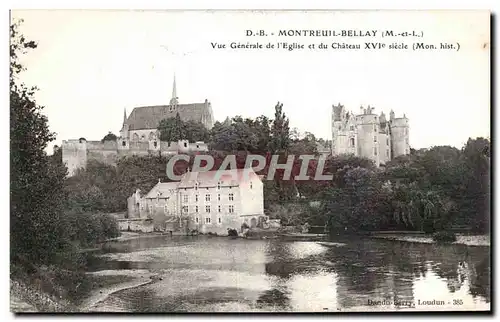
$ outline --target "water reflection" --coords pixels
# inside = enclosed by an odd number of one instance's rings
[[[369,239],[343,240],[344,246],[324,246],[314,242],[285,242],[277,240],[232,240],[224,238],[175,238],[161,237],[133,240],[121,243],[112,243],[103,248],[103,257],[94,259],[91,265],[93,270],[107,269],[124,270],[141,268],[148,269],[162,277],[153,283],[136,288],[116,292],[98,305],[95,310],[154,312],[188,311],[192,312],[215,311],[326,311],[352,310],[442,309],[489,308],[490,296],[490,249],[485,247],[469,247],[458,245],[442,245],[387,241]],[[384,305],[373,305],[378,302]]]

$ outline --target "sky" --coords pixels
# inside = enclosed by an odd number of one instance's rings
[[[177,94],[180,103],[211,102],[215,120],[223,121],[227,116],[255,117],[263,115],[273,118],[276,103],[281,102],[291,126],[325,139],[331,139],[331,105],[340,103],[358,115],[361,106],[373,106],[376,113],[394,111],[397,117],[405,115],[410,121],[410,146],[417,149],[440,145],[449,145],[461,148],[469,137],[490,137],[490,14],[486,11],[324,11],[123,11],[101,10],[15,10],[11,15],[13,19],[25,19],[20,29],[27,39],[38,41],[38,48],[21,59],[27,69],[19,79],[24,83],[37,86],[36,102],[44,106],[51,130],[57,133],[57,140],[51,144],[61,145],[62,140],[83,138],[99,140],[110,131],[119,134],[125,108],[128,114],[137,106],[168,104],[171,97],[174,73],[177,81]],[[376,29],[377,37],[278,37],[279,30],[354,30],[365,33]],[[211,43],[229,43],[233,42],[262,44],[283,42],[305,44],[305,50],[213,49]],[[460,50],[411,50],[414,40],[438,46],[442,42],[460,44]],[[410,50],[364,50],[364,42],[407,43]],[[362,50],[307,49],[310,44],[324,43],[329,46],[332,42],[360,44]],[[381,38],[382,30],[413,31],[424,35],[420,38],[403,37]],[[265,30],[266,37],[246,37],[246,30]]]

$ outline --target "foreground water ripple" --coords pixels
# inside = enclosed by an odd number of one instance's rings
[[[488,247],[469,247],[461,245],[441,245],[366,239],[337,240],[326,243],[310,242],[287,242],[276,240],[253,240],[199,237],[168,237],[160,236],[156,238],[143,238],[107,244],[89,263],[89,270],[97,274],[154,274],[154,280],[144,285],[113,292],[92,307],[92,311],[135,312],[220,312],[353,311],[418,310],[466,310],[475,309],[488,310],[490,306],[490,256]]]

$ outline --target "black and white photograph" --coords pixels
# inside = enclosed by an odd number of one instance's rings
[[[14,9],[10,11],[10,118],[10,312],[18,313],[306,313],[491,312],[491,116],[492,12],[485,10],[125,10]]]

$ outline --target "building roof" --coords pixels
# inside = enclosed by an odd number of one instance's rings
[[[216,187],[219,181],[222,187],[238,186],[242,183],[257,179],[257,180],[261,181],[261,176],[259,176],[254,172],[252,168],[244,168],[246,169],[223,170],[219,170],[204,172],[189,172],[184,174],[179,184],[178,188],[194,188],[197,183],[199,188],[203,188]]]
[[[156,198],[158,197],[158,193],[160,193],[159,197],[165,197],[170,196],[172,192],[169,190],[175,190],[180,182],[159,182],[148,192],[144,198]]]
[[[147,106],[134,108],[132,112],[126,121],[129,126],[129,130],[152,129],[157,129],[160,121],[164,119],[175,117],[178,112],[182,121],[192,121],[199,122],[204,124],[211,119],[211,114],[208,107],[208,102],[205,103],[179,104],[174,106],[168,105]]]

